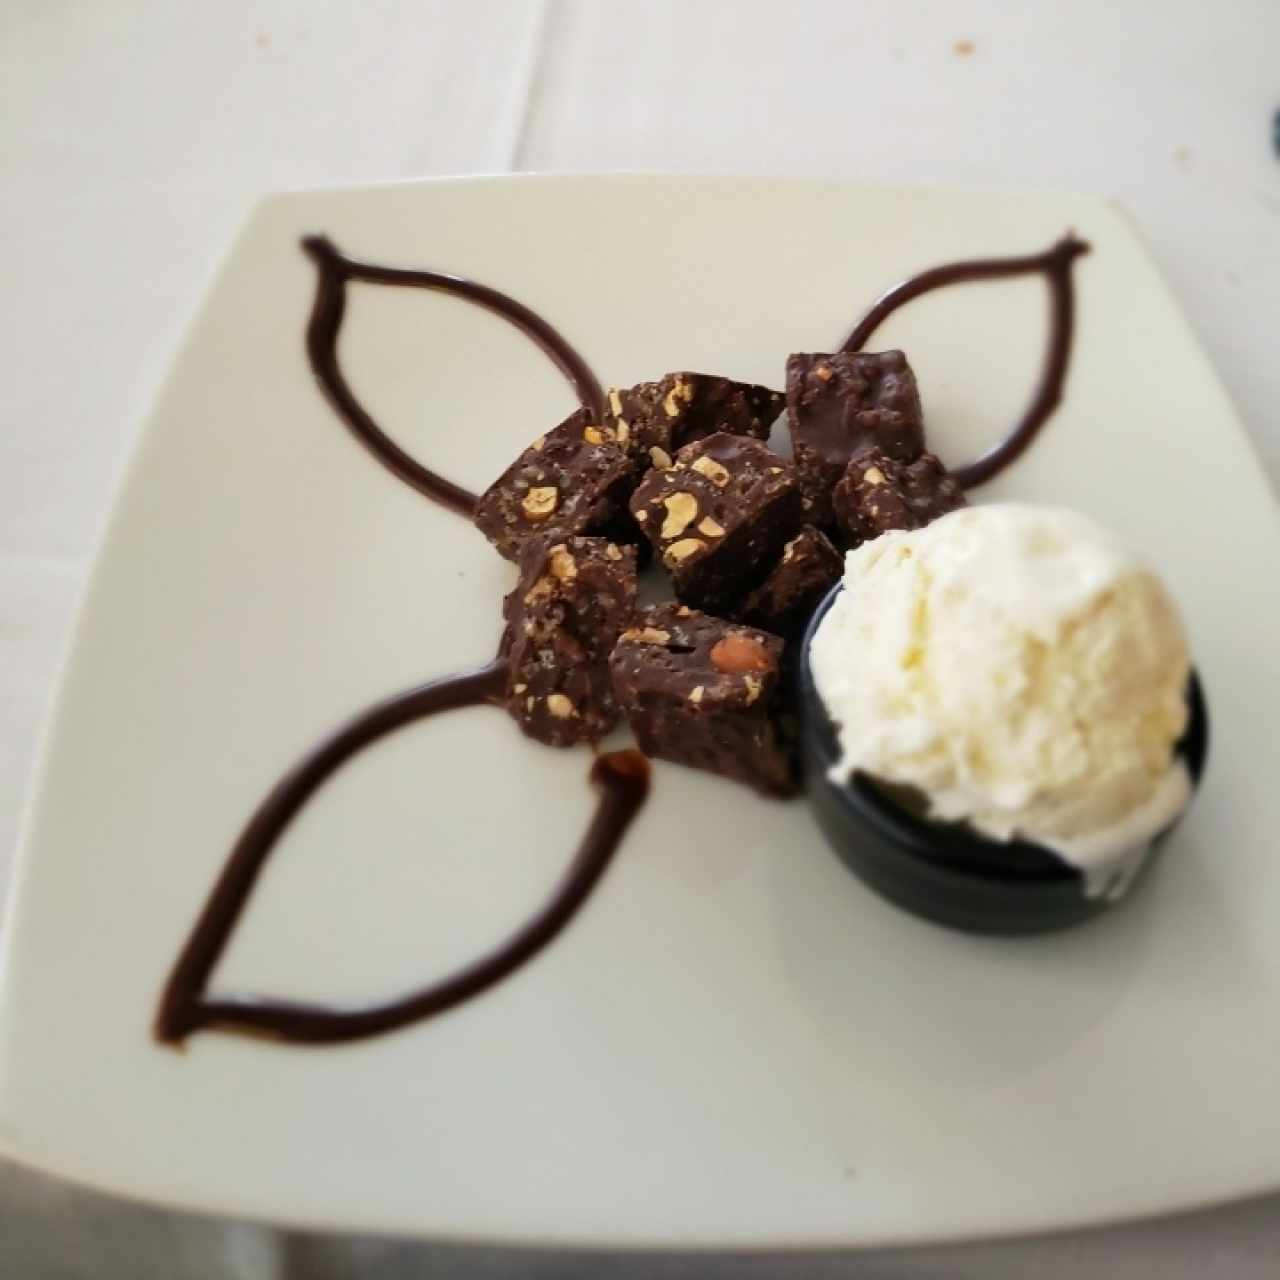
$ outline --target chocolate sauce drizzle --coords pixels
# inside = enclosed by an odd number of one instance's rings
[[[298,1043],[336,1043],[376,1035],[443,1012],[475,996],[511,974],[555,938],[582,905],[602,875],[649,790],[647,761],[636,751],[623,751],[597,757],[590,776],[601,792],[598,808],[564,877],[546,904],[511,936],[487,954],[440,981],[385,1003],[345,1008],[249,996],[210,996],[205,989],[277,841],[312,794],[345,762],[370,743],[411,722],[451,710],[491,703],[501,698],[506,664],[498,662],[410,689],[368,709],[308,753],[269,793],[242,833],[211,892],[165,986],[154,1030],[160,1042],[178,1043],[197,1030],[217,1028],[253,1033]]]
[[[646,758],[634,749],[598,756],[589,775],[601,793],[596,812],[561,882],[543,907],[498,947],[440,981],[383,1003],[346,1008],[246,995],[209,995],[208,985],[274,847],[297,813],[338,768],[365,747],[411,722],[448,711],[501,702],[506,675],[502,655],[488,665],[417,686],[364,711],[305,755],[270,791],[241,833],[171,972],[161,998],[154,1029],[158,1041],[177,1045],[194,1032],[214,1028],[308,1044],[345,1042],[384,1033],[444,1012],[478,995],[516,971],[556,937],[578,911],[600,879],[650,790]],[[470,518],[477,497],[418,462],[391,440],[358,402],[343,376],[336,352],[348,280],[445,291],[496,313],[528,335],[557,365],[592,418],[602,420],[605,406],[600,384],[582,358],[551,325],[514,299],[485,286],[443,273],[376,266],[346,258],[324,237],[310,237],[301,242],[318,269],[317,290],[307,332],[307,350],[316,379],[342,420],[383,465],[436,503]],[[988,480],[1020,456],[1059,401],[1070,355],[1073,323],[1072,263],[1089,248],[1070,234],[1046,252],[1026,257],[959,262],[927,270],[887,291],[856,327],[842,349],[858,352],[882,322],[905,303],[943,285],[1043,272],[1051,291],[1050,335],[1039,386],[1026,412],[1005,439],[975,461],[952,473],[966,488]]]
[[[307,348],[312,369],[331,404],[356,437],[389,470],[430,499],[469,518],[478,496],[426,467],[391,440],[359,402],[346,381],[337,356],[337,341],[345,309],[347,282],[353,280],[393,286],[412,287],[445,292],[471,302],[502,317],[525,334],[549,356],[570,383],[582,406],[598,422],[604,417],[604,395],[596,377],[581,356],[548,322],[510,296],[472,281],[435,271],[402,269],[363,263],[345,257],[326,237],[312,236],[301,241],[304,251],[312,258],[318,270],[317,289],[307,332]]]
[[[999,443],[975,460],[950,472],[963,489],[973,488],[993,478],[1021,456],[1060,401],[1071,352],[1074,327],[1074,298],[1072,268],[1075,259],[1090,250],[1087,244],[1070,233],[1044,253],[1019,257],[962,261],[933,268],[908,279],[886,292],[860,321],[841,348],[847,352],[859,352],[882,322],[902,305],[930,291],[953,284],[1043,273],[1050,291],[1049,338],[1037,388],[1021,418]]]

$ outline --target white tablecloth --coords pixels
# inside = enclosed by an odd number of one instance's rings
[[[1280,480],[1280,162],[1270,136],[1280,103],[1280,5],[1274,0],[1074,0],[1070,5],[1002,0],[834,0],[791,6],[694,0],[436,0],[376,0],[329,6],[298,0],[182,5],[156,0],[4,0],[0,8],[0,151],[3,158],[0,422],[0,899],[38,733],[96,539],[143,412],[209,276],[255,196],[272,189],[458,172],[632,168],[796,174],[916,183],[1080,188],[1113,194],[1133,213],[1233,394],[1271,474]],[[0,1274],[20,1276],[341,1276],[597,1274],[602,1259],[552,1260],[524,1254],[304,1239],[129,1207],[0,1166]],[[1280,1196],[1173,1221],[998,1245],[784,1261],[614,1261],[627,1275],[1004,1276],[1272,1276],[1280,1269]]]

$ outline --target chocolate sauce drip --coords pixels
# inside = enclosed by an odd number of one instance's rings
[[[1072,268],[1075,259],[1090,250],[1087,244],[1070,234],[1041,254],[1020,257],[963,261],[939,266],[905,280],[883,295],[857,325],[841,349],[851,352],[859,352],[882,322],[902,305],[930,291],[953,284],[1043,273],[1050,288],[1049,340],[1036,391],[1021,418],[1000,442],[975,460],[950,472],[953,478],[965,489],[987,482],[1021,456],[1060,401],[1071,352],[1074,324],[1074,298]]]
[[[346,283],[351,280],[440,291],[465,299],[502,317],[528,336],[551,358],[572,386],[580,402],[595,421],[604,420],[605,400],[599,383],[581,356],[549,323],[522,304],[496,290],[465,279],[434,271],[401,269],[363,263],[347,258],[325,237],[307,237],[301,244],[318,268],[317,290],[307,332],[307,349],[313,372],[336,411],[355,435],[384,466],[427,497],[469,518],[477,502],[476,495],[424,466],[391,440],[362,406],[345,380],[337,357],[337,341],[345,308]]]
[[[161,1042],[178,1043],[194,1032],[215,1027],[301,1043],[334,1043],[372,1036],[439,1014],[477,995],[515,971],[557,936],[589,896],[649,791],[647,762],[638,752],[626,751],[599,756],[589,776],[601,791],[599,805],[576,854],[559,886],[541,909],[496,949],[437,983],[384,1003],[342,1008],[247,996],[209,996],[207,985],[277,841],[304,804],[340,766],[369,744],[410,722],[447,711],[495,702],[501,695],[506,674],[504,662],[497,660],[485,667],[418,686],[372,707],[309,752],[269,793],[243,831],[210,894],[167,981],[155,1024],[155,1035]]]

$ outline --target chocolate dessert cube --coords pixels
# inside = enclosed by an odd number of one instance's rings
[[[787,361],[787,406],[797,474],[807,504],[806,517],[819,525],[831,524],[831,493],[853,458],[874,447],[895,460],[911,461],[924,450],[923,412],[914,375],[902,351],[892,350],[880,353],[792,354]]]
[[[734,612],[736,620],[790,638],[803,628],[813,610],[842,575],[843,561],[841,554],[824,534],[812,526],[806,526],[785,545],[781,555],[761,585],[749,594]]]
[[[790,759],[779,744],[772,717],[780,687],[779,669],[784,642],[766,632],[739,626],[673,603],[640,610],[631,628],[623,632],[612,654],[611,666],[617,697],[642,750],[648,755],[705,770],[746,783],[766,795],[791,795],[796,785]]]
[[[837,522],[854,547],[890,530],[921,528],[940,516],[967,504],[963,491],[934,454],[926,452],[912,462],[901,462],[877,450],[862,455],[850,462],[832,497]]]
[[[687,444],[720,431],[765,440],[782,409],[785,397],[765,387],[735,381],[718,376],[684,372],[668,374],[658,381],[638,384],[628,389],[611,389],[608,396],[609,408],[605,423],[631,452],[640,473],[652,466],[667,466],[676,452]]]
[[[607,527],[617,537],[624,527],[617,522],[626,515],[626,499],[632,486],[632,464],[627,453],[604,428],[592,423],[583,409],[578,411],[545,435],[537,438],[480,498],[473,517],[475,524],[505,558],[517,561],[523,546],[533,538],[549,543]]]
[[[801,500],[790,466],[757,440],[719,432],[681,448],[670,467],[651,469],[632,496],[630,511],[672,575],[675,591],[680,600],[709,609],[727,609],[763,578],[785,542],[799,528]]]
[[[609,668],[609,657],[620,633],[629,624],[636,597],[636,551],[602,538],[574,537],[558,543],[529,542],[523,550],[518,585],[503,603],[507,627],[502,646],[509,666],[504,703],[525,734],[549,745],[566,746],[603,737],[617,721],[618,711]]]

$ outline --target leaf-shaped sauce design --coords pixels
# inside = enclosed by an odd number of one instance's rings
[[[315,791],[344,763],[368,745],[411,722],[443,712],[492,703],[501,695],[506,665],[498,659],[488,666],[418,686],[371,707],[314,748],[272,788],[244,829],[209,896],[167,981],[155,1023],[155,1036],[161,1042],[177,1044],[200,1029],[222,1028],[300,1043],[337,1043],[377,1035],[444,1012],[475,996],[514,972],[555,938],[583,904],[603,874],[649,789],[648,761],[635,750],[599,755],[590,776],[601,792],[596,812],[566,873],[548,901],[513,934],[487,954],[436,983],[383,1003],[345,1008],[242,995],[208,995],[208,983],[278,839]]]
[[[307,331],[307,348],[311,366],[330,403],[355,436],[389,470],[430,499],[469,518],[477,501],[476,495],[426,467],[395,443],[362,406],[344,377],[337,354],[337,343],[345,309],[347,283],[352,280],[391,286],[412,287],[449,293],[499,315],[525,334],[549,356],[570,383],[584,409],[597,422],[604,417],[604,396],[596,377],[578,352],[545,319],[514,299],[488,286],[436,271],[403,269],[359,262],[343,255],[327,238],[312,235],[301,243],[317,267],[317,289]]]
[[[904,281],[888,291],[871,307],[841,348],[849,352],[861,351],[881,323],[900,307],[926,293],[953,284],[999,279],[1038,273],[1044,274],[1049,290],[1050,309],[1048,341],[1037,387],[1022,417],[999,443],[975,460],[950,472],[962,488],[972,488],[989,480],[1021,456],[1060,401],[1071,353],[1074,329],[1074,296],[1072,268],[1076,259],[1090,250],[1088,245],[1070,233],[1041,254],[1016,257],[960,261],[927,270]]]
[[[380,1004],[345,1008],[244,995],[211,996],[206,988],[278,839],[311,796],[349,759],[380,738],[413,721],[452,710],[500,702],[507,674],[503,653],[486,666],[415,687],[366,710],[304,756],[266,796],[238,839],[169,975],[154,1024],[157,1040],[175,1045],[201,1029],[217,1028],[301,1043],[338,1043],[384,1033],[445,1011],[477,995],[517,970],[557,936],[592,892],[649,792],[649,769],[645,757],[633,749],[598,756],[589,776],[601,792],[596,812],[556,892],[511,937],[480,958],[438,982]],[[605,405],[599,382],[581,357],[548,322],[504,293],[449,274],[365,264],[343,256],[326,237],[308,237],[302,244],[318,270],[317,291],[307,331],[307,349],[316,378],[341,419],[388,469],[428,497],[469,519],[476,496],[419,463],[390,439],[358,401],[345,380],[336,354],[348,281],[445,291],[500,315],[529,336],[558,365],[592,419],[603,421]],[[870,310],[843,345],[846,351],[859,351],[881,323],[900,306],[938,287],[964,282],[1043,272],[1052,293],[1049,342],[1038,388],[1021,420],[1001,443],[952,475],[969,488],[990,478],[1022,453],[1059,401],[1070,355],[1074,307],[1071,266],[1089,247],[1070,234],[1046,252],[1026,257],[959,262],[928,270],[892,288]]]

